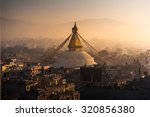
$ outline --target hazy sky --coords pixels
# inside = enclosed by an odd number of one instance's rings
[[[4,17],[8,17],[9,18],[25,20],[25,21],[40,22],[50,24],[56,24],[64,22],[88,19],[92,19],[109,18],[129,23],[150,24],[150,0],[1,0],[2,4],[2,14],[0,14]]]

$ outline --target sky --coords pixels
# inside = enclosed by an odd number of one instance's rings
[[[26,21],[37,22],[48,24],[57,24],[62,23],[87,19],[95,19],[108,18],[129,23],[140,24],[150,24],[150,0],[1,0],[1,8],[2,10],[1,17],[3,17],[22,20]]]

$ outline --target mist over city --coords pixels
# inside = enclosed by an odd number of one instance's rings
[[[90,99],[150,99],[149,85],[150,81],[150,45],[150,0],[131,0],[121,1],[115,0],[107,2],[104,0],[97,0],[93,1],[89,0],[84,1],[78,0],[75,1],[71,0],[63,0],[59,1],[47,0],[44,1],[40,0],[25,1],[13,0],[12,1],[6,0],[1,2],[2,4],[2,13],[0,17],[1,27],[1,55],[2,77],[2,99],[28,99],[26,100],[35,99],[52,99],[57,100],[68,99],[74,100],[81,99],[81,100]]]

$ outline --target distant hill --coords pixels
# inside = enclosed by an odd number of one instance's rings
[[[29,22],[18,20],[3,18],[1,18],[2,33],[2,37],[5,38],[15,38],[28,37],[32,37],[45,36],[43,37],[48,36],[48,35],[47,31],[48,32],[50,28],[51,27],[46,24],[35,23]]]
[[[87,19],[83,20],[77,21],[77,25],[79,30],[79,32],[86,40],[90,40],[92,44],[97,44],[98,47],[100,45],[105,44],[109,44],[116,43],[114,44],[121,43],[125,44],[124,43],[132,45],[137,45],[142,42],[143,44],[143,39],[148,40],[150,37],[150,26],[146,25],[141,25],[129,24],[118,21],[111,19]],[[18,20],[3,18],[1,18],[1,23],[2,29],[1,27],[2,33],[2,38],[10,38],[39,37],[59,38],[64,39],[68,37],[74,24],[74,22],[69,22],[61,24],[53,25],[44,24],[40,23],[36,23]],[[99,41],[99,45],[98,45],[96,41],[92,40],[95,39]]]
[[[5,18],[1,18],[2,30],[2,34],[5,38],[12,37],[36,37],[40,36],[47,37],[54,37],[59,38],[69,36],[67,35],[71,33],[71,28],[73,27],[74,23],[75,22],[71,22],[62,24],[53,25],[53,26],[46,24],[29,22],[25,21],[10,19]],[[121,32],[115,33],[114,32],[115,30],[119,30],[120,28],[124,28],[125,24],[122,23],[115,20],[109,19],[89,19],[85,20],[77,21],[78,29],[79,27],[79,32],[85,36],[90,38],[109,37],[107,36],[111,34],[111,36],[115,35],[119,35],[117,34]],[[113,35],[112,34],[113,32]]]

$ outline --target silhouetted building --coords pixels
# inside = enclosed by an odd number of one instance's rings
[[[99,67],[80,67],[80,75],[81,81],[85,81],[96,82],[101,82],[102,80],[102,69]]]

